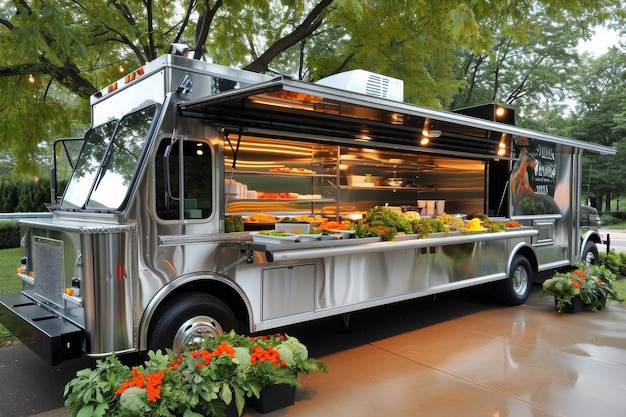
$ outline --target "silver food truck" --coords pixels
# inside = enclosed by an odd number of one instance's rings
[[[177,352],[228,329],[252,333],[373,307],[479,285],[496,293],[501,303],[516,305],[526,302],[535,276],[598,257],[599,233],[580,230],[581,158],[584,151],[610,155],[616,149],[516,127],[512,108],[493,104],[447,112],[403,103],[403,81],[357,69],[312,83],[258,74],[173,55],[163,55],[91,96],[92,126],[84,137],[68,183],[50,216],[21,220],[22,260],[17,272],[23,283],[22,293],[0,297],[0,323],[51,364],[83,355],[94,357],[171,347]],[[327,236],[317,239],[304,232],[293,241],[259,239],[258,229],[274,229],[274,218],[302,216],[338,222],[358,218],[377,205],[433,217],[444,214],[461,219],[476,213],[522,226],[495,233],[434,233],[427,236],[403,235],[389,241],[374,237]],[[227,232],[225,220],[234,215],[246,219],[244,231]],[[67,149],[63,140],[56,148]]]

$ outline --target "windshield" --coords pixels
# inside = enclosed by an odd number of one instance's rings
[[[62,204],[63,208],[120,209],[127,197],[128,191],[138,168],[138,164],[157,108],[153,105],[123,117],[119,123],[115,120],[90,130],[86,137],[79,161],[66,190]]]

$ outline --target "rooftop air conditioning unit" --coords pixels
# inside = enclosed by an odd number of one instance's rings
[[[317,84],[346,90],[372,96],[403,102],[403,81],[401,80],[363,70],[352,70],[324,78],[318,81]]]

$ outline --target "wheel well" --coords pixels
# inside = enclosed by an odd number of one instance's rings
[[[246,326],[238,331],[244,333],[249,333],[249,321],[250,319],[246,303],[235,289],[223,282],[209,278],[191,280],[182,285],[178,286],[167,294],[161,301],[149,318],[148,330],[144,333],[140,344],[145,347],[143,341],[149,337],[158,318],[171,304],[184,294],[195,293],[203,293],[211,295],[221,300],[229,307],[239,323],[239,326]]]
[[[538,262],[536,256],[534,252],[529,246],[523,246],[514,251],[510,259],[512,261],[515,255],[520,255],[525,257],[529,262],[531,266],[533,275],[533,281],[537,274],[538,268]]]

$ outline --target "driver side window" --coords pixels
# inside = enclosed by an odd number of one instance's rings
[[[205,142],[194,140],[187,140],[166,138],[161,141],[155,160],[156,186],[156,213],[159,218],[166,220],[180,220],[208,218],[212,212],[212,154],[210,146]]]

